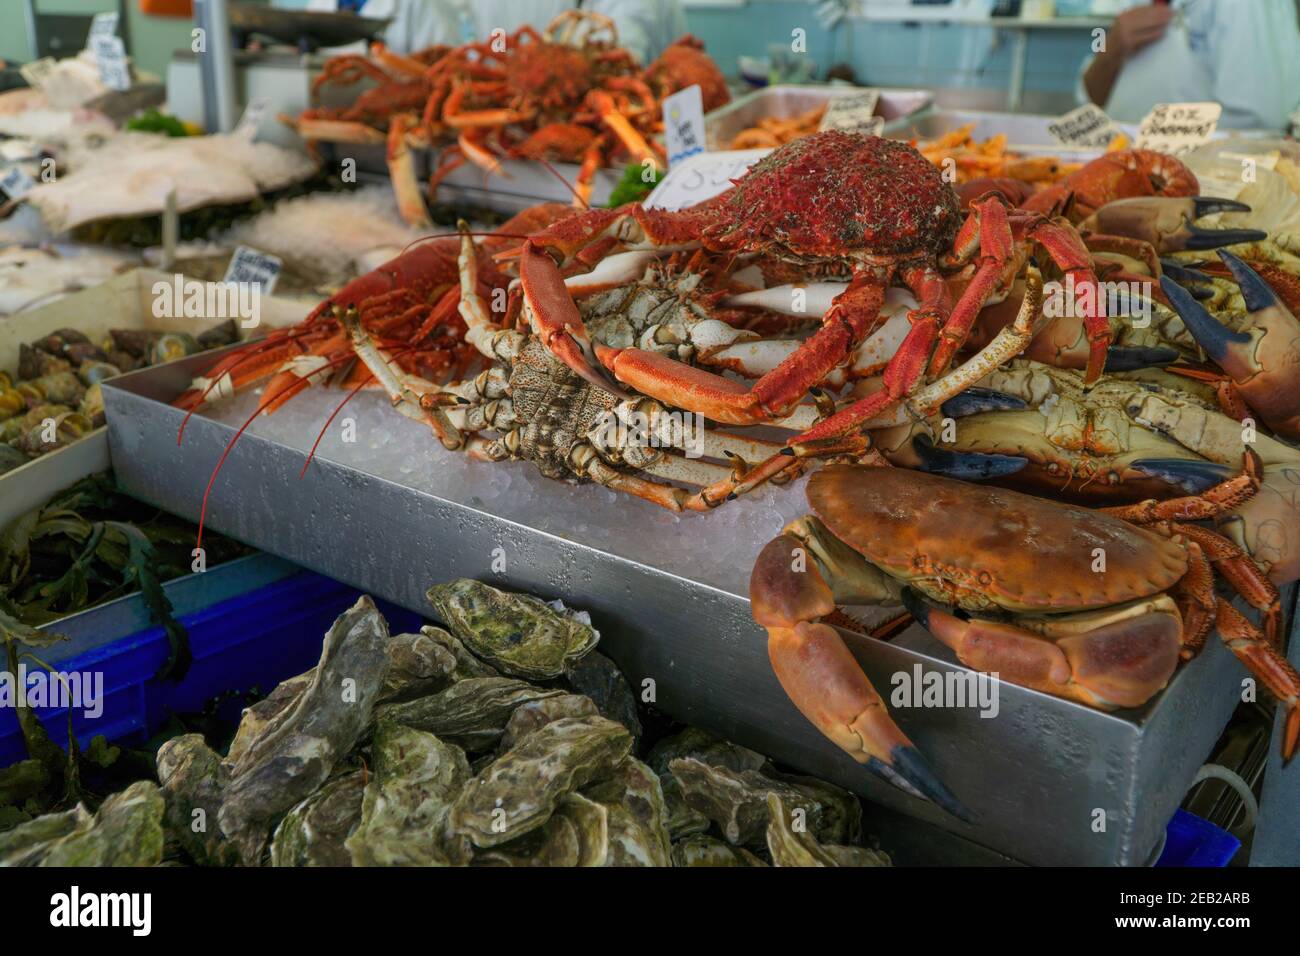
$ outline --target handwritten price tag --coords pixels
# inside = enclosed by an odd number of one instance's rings
[[[271,294],[282,268],[282,259],[246,246],[239,246],[235,250],[224,277],[225,283],[238,283],[259,286],[262,294]]]
[[[13,200],[17,200],[35,187],[36,183],[21,167],[14,165],[0,172],[0,190],[8,197]]]
[[[121,91],[130,89],[131,81],[124,41],[118,36],[100,33],[91,35],[89,39],[89,47],[96,60],[101,80],[110,89]]]
[[[840,130],[878,136],[883,131],[884,119],[875,115],[880,96],[879,90],[867,89],[858,92],[829,99],[819,130]]]
[[[1141,123],[1136,145],[1140,148],[1149,149],[1176,155],[1208,142],[1212,137],[1223,108],[1216,102],[1198,103],[1159,104],[1150,111]]]
[[[662,106],[669,163],[670,167],[682,160],[705,151],[705,132],[701,90],[699,85],[693,85],[664,99]]]
[[[1070,146],[1104,148],[1122,132],[1102,109],[1094,104],[1087,104],[1069,112],[1048,125],[1048,132],[1060,143]]]
[[[93,15],[88,37],[88,47],[90,39],[98,36],[109,36],[117,34],[118,12],[103,12]]]
[[[733,180],[741,177],[751,165],[770,152],[767,148],[747,150],[714,152],[699,154],[671,167],[669,172],[645,200],[646,208],[675,211],[692,206],[718,195],[730,188]]]

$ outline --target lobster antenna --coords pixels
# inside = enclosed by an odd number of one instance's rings
[[[579,194],[574,185],[569,182],[550,162],[543,158],[536,159],[541,165],[564,185],[584,209],[590,209],[589,203]]]
[[[300,472],[299,479],[303,478],[324,436],[330,425],[346,404],[374,379],[374,374],[367,369],[367,374],[350,390],[348,394],[334,409],[319,431],[317,436]],[[402,356],[418,350],[415,346],[411,346],[391,354],[390,358],[394,361]]]
[[[307,378],[302,378],[287,384],[273,395],[265,396],[228,442],[211,474],[205,490],[201,506],[196,542],[196,549],[202,547],[202,538],[210,495],[216,479],[227,458],[238,440],[255,419],[270,404],[292,390],[300,389]],[[337,359],[332,359],[315,374],[326,368],[339,365],[353,357],[350,353]]]

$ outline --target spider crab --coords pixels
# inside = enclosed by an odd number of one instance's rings
[[[576,197],[584,206],[590,195],[591,179],[608,154],[621,146],[637,160],[659,164],[659,157],[644,137],[658,104],[630,52],[617,46],[617,30],[612,20],[595,12],[568,10],[556,17],[541,33],[527,25],[508,35],[458,47],[428,70],[431,91],[422,113],[425,127],[446,127],[457,133],[457,144],[446,149],[429,185],[430,194],[448,173],[469,161],[493,175],[503,172],[496,152],[515,156],[554,158],[582,163],[575,187]],[[529,135],[518,143],[507,140],[505,131],[513,126],[529,129]],[[495,133],[496,153],[488,137]]]
[[[1089,255],[1072,226],[1062,218],[1011,210],[997,195],[976,201],[964,221],[955,194],[936,168],[908,144],[852,133],[826,130],[782,146],[753,166],[730,190],[708,202],[677,212],[656,211],[635,203],[615,210],[588,210],[528,238],[518,254],[523,293],[551,350],[577,373],[598,384],[613,378],[645,395],[723,423],[745,425],[780,421],[852,356],[861,343],[880,328],[886,290],[897,281],[914,293],[920,305],[909,314],[910,328],[883,374],[884,389],[843,409],[792,439],[784,454],[764,462],[725,492],[737,494],[791,465],[789,457],[861,450],[861,427],[907,398],[927,378],[944,374],[986,301],[1022,271],[1033,247],[1040,247],[1072,282],[1093,343],[1089,371],[1100,374],[1109,334]],[[592,265],[614,251],[630,249],[694,249],[725,255],[758,255],[809,271],[849,273],[849,281],[822,316],[820,327],[789,356],[751,382],[741,383],[640,348],[593,348],[562,281],[562,272]],[[964,272],[965,290],[955,304],[946,280]]]
[[[1249,588],[1261,578],[1258,568],[1226,539],[1192,522],[1214,516],[1248,499],[1259,486],[1259,461],[1248,453],[1244,472],[1197,496],[1093,512],[1010,491],[897,469],[831,464],[813,474],[806,489],[814,514],[791,523],[760,552],[750,580],[753,619],[767,630],[772,668],[792,702],[822,733],[860,762],[892,780],[898,777],[957,816],[967,813],[892,719],[838,631],[827,622],[839,605],[902,604],[966,665],[1027,687],[1106,710],[1141,705],[1166,685],[1180,660],[1194,657],[1215,625],[1233,654],[1280,700],[1287,713],[1281,751],[1289,760],[1300,734],[1300,674],[1246,617],[1215,595],[1211,562],[1233,586]],[[1098,573],[1098,548],[1106,561]]]

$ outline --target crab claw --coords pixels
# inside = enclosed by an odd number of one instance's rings
[[[913,439],[912,448],[919,460],[919,470],[960,480],[976,481],[1004,477],[1020,471],[1029,463],[1026,457],[992,453],[960,452],[937,448],[928,436],[922,434]]]
[[[1218,212],[1249,212],[1251,207],[1237,201],[1207,197],[1140,197],[1113,201],[1100,208],[1081,225],[1081,229],[1103,234],[1124,236],[1148,242],[1161,253],[1189,250],[1208,250],[1241,243],[1261,241],[1267,238],[1267,232],[1250,229],[1208,229],[1195,225],[1195,219]]]
[[[1123,372],[1146,368],[1161,367],[1174,363],[1180,357],[1178,352],[1174,349],[1166,347],[1112,346],[1108,348],[1105,369],[1107,373]]]
[[[1238,474],[1235,469],[1223,464],[1206,460],[1170,458],[1166,459],[1142,459],[1131,462],[1129,467],[1143,474],[1160,479],[1179,489],[1186,495],[1198,495]]]
[[[1201,271],[1188,267],[1170,259],[1161,259],[1162,273],[1187,288],[1194,298],[1203,300],[1212,297],[1214,292],[1211,286],[1212,278]]]
[[[955,419],[989,411],[1022,410],[1028,407],[1026,402],[1021,398],[991,389],[976,386],[969,388],[944,402],[941,406],[942,415]]]
[[[1236,255],[1220,250],[1219,255],[1240,287],[1248,312],[1248,320],[1240,332],[1226,328],[1186,291],[1175,283],[1162,278],[1162,286],[1188,330],[1213,361],[1230,377],[1237,394],[1275,433],[1290,438],[1300,437],[1300,365],[1296,364],[1295,343],[1300,337],[1300,323],[1262,278]]]
[[[532,328],[553,356],[590,384],[624,400],[632,398],[605,370],[598,360],[582,319],[555,261],[531,242],[525,242],[521,252],[520,278]]]
[[[804,518],[793,523],[762,550],[751,575],[750,591],[753,619],[767,630],[769,654],[776,676],[792,702],[819,731],[857,761],[906,792],[928,798],[954,816],[969,822],[974,816],[944,785],[912,742],[896,724],[837,629],[817,619],[833,612],[839,599],[861,603],[896,599],[897,587],[878,570],[824,530],[814,518]],[[821,571],[824,566],[835,585],[834,592]]]

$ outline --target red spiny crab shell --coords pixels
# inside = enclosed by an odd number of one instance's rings
[[[934,257],[949,249],[962,218],[956,193],[942,178],[940,171],[907,143],[833,130],[820,132],[789,143],[757,163],[722,199],[715,222],[703,234],[710,248],[768,250],[794,258],[897,259],[914,254],[919,258]]]

